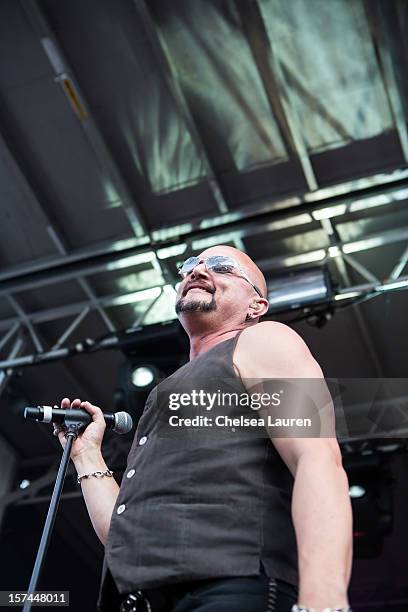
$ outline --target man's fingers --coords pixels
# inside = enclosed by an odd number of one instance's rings
[[[79,399],[74,399],[71,404],[71,408],[79,408],[81,404],[81,400]]]
[[[88,401],[85,401],[81,403],[81,408],[85,409],[92,416],[92,420],[95,422],[103,422],[105,425],[105,421],[103,415],[103,414],[100,408],[92,404]]]
[[[68,398],[63,398],[61,402],[61,408],[69,408],[71,405],[70,399]]]
[[[53,434],[56,438],[58,436],[60,439],[60,435],[61,433],[63,437],[67,428],[63,425],[55,422],[52,423],[53,427]]]

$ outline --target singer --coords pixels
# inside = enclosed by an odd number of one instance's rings
[[[347,479],[335,435],[286,435],[246,436],[238,429],[221,436],[207,436],[201,444],[192,444],[189,435],[158,436],[160,389],[180,393],[180,386],[198,389],[194,381],[228,380],[228,391],[249,392],[251,379],[314,379],[326,388],[322,371],[301,338],[287,326],[274,321],[258,321],[268,308],[266,282],[260,270],[246,254],[229,246],[216,246],[186,260],[180,270],[182,280],[177,293],[176,312],[190,340],[190,361],[150,392],[128,459],[128,465],[119,489],[100,451],[106,424],[101,409],[86,401],[62,399],[61,408],[84,408],[93,419],[73,444],[72,455],[92,524],[106,550],[97,609],[106,612],[131,610],[161,612],[253,612],[301,610],[349,610],[347,592],[351,569],[352,547],[352,518]],[[56,426],[56,433],[64,446],[63,430]],[[334,415],[330,402],[330,419]]]

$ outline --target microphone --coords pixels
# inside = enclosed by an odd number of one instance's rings
[[[45,406],[39,406],[35,407],[26,407],[24,410],[24,419],[33,419],[39,422],[49,423],[54,422],[63,424],[67,415],[76,421],[83,423],[84,428],[92,421],[92,417],[86,410],[80,409],[62,409],[57,407]],[[114,413],[103,413],[107,428],[119,434],[125,434],[131,431],[133,427],[133,423],[131,415],[126,412],[123,411]]]

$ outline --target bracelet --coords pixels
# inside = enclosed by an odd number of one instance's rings
[[[81,475],[78,475],[77,480],[77,484],[79,485],[80,484],[82,479],[86,479],[92,476],[96,477],[97,478],[101,478],[105,476],[110,477],[114,476],[113,475],[113,471],[109,469],[108,469],[104,471],[96,471],[94,472]]]
[[[315,612],[317,611],[313,608],[307,608],[304,606],[299,605],[301,604],[295,604],[292,608],[292,612]],[[323,608],[322,612],[353,612],[349,605],[345,608]]]
[[[313,608],[308,608],[299,604],[296,604],[292,606],[291,612],[315,612],[317,611]],[[321,612],[352,612],[352,610],[348,605],[347,607],[324,608]]]

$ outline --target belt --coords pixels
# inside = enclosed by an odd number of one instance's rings
[[[129,594],[122,602],[120,608],[120,612],[152,612],[152,607],[150,601],[142,591],[138,590],[133,593]]]

